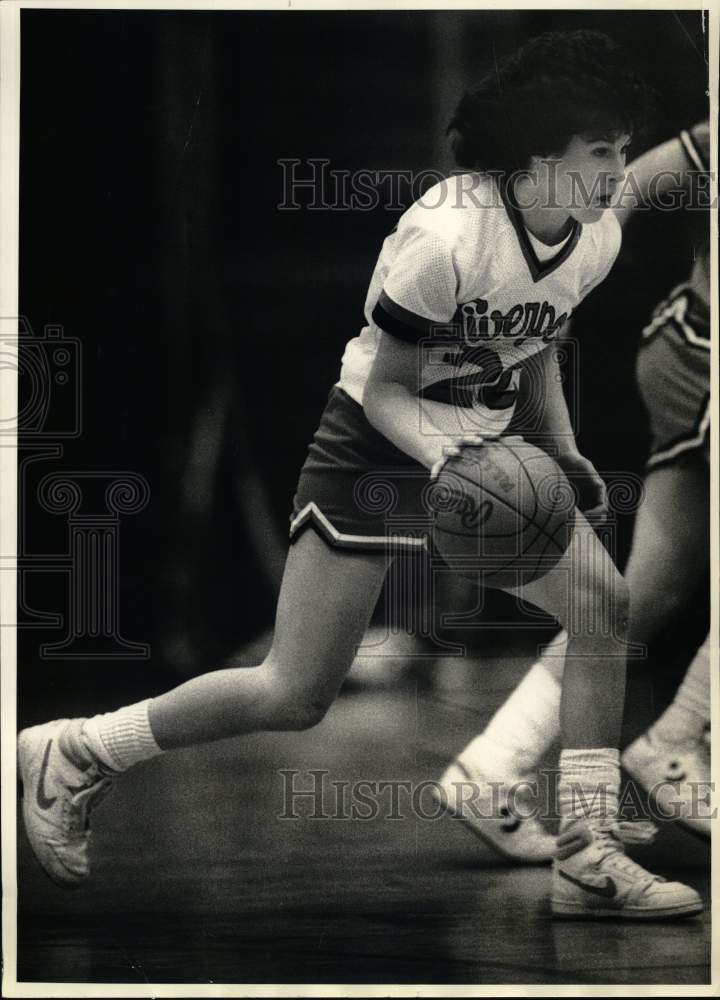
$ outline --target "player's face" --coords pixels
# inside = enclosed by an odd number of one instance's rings
[[[567,209],[571,217],[582,223],[592,223],[598,221],[617,195],[624,179],[627,154],[631,136],[614,132],[607,134],[595,134],[589,133],[573,136],[565,151],[549,172],[550,192],[557,206]]]

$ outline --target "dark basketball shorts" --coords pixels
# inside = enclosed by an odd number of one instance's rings
[[[423,550],[428,548],[432,519],[432,485],[429,470],[398,449],[369,423],[361,406],[342,389],[336,386],[332,390],[300,475],[291,515],[290,536],[292,542],[310,525],[329,543],[335,547],[363,551],[380,551],[392,548]]]
[[[680,286],[656,309],[651,323],[645,328],[637,362],[637,377],[639,388],[649,416],[652,436],[651,453],[647,463],[647,470],[684,459],[690,454],[699,452],[709,463],[710,397],[710,330],[708,308],[688,286]]]

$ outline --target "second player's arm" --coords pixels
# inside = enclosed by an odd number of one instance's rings
[[[615,214],[622,227],[628,222],[635,210],[648,207],[648,201],[652,198],[656,204],[662,205],[665,198],[671,192],[676,192],[689,185],[691,176],[687,157],[679,138],[673,138],[645,152],[630,163],[627,168],[628,176],[621,201],[614,209]]]

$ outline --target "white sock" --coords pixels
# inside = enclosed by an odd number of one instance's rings
[[[618,798],[620,782],[619,750],[612,748],[564,749],[560,755],[560,774],[558,807],[561,818],[561,828],[576,819],[604,820],[616,818],[618,813]]]
[[[140,761],[152,758],[162,752],[155,740],[149,723],[148,710],[151,698],[141,702],[121,708],[116,711],[94,716],[83,723],[81,735],[89,749],[105,765],[115,771],[123,771]]]
[[[559,736],[559,713],[562,674],[564,667],[564,647],[567,643],[567,634],[563,631],[550,642],[543,657],[534,664],[517,687],[496,712],[483,732],[468,744],[459,756],[459,760],[474,779],[495,778],[516,780],[525,773],[534,769],[550,746]]]
[[[649,730],[650,739],[657,743],[683,744],[699,742],[710,719],[710,690],[709,635],[696,654],[672,702]]]

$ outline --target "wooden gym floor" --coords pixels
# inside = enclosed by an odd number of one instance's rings
[[[560,984],[702,984],[709,983],[710,915],[678,923],[553,922],[546,907],[549,869],[509,867],[453,820],[413,818],[403,797],[395,820],[388,803],[375,820],[310,819],[310,803],[296,806],[303,818],[283,820],[283,769],[297,770],[297,786],[309,787],[311,769],[325,770],[326,811],[337,811],[332,781],[422,781],[438,777],[448,759],[475,735],[527,666],[528,658],[504,654],[477,668],[457,660],[437,666],[433,686],[412,676],[388,687],[347,689],[318,728],[301,734],[263,734],[172,754],[140,766],[122,779],[94,817],[93,878],[85,888],[67,893],[44,878],[19,830],[18,980],[25,981],[155,983]],[[663,875],[681,878],[698,888],[709,906],[709,846],[671,825],[664,825],[654,846],[634,856]]]

